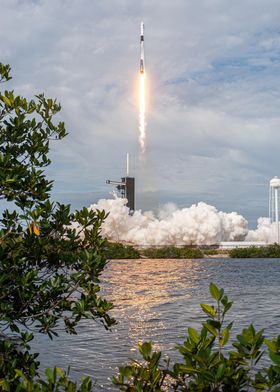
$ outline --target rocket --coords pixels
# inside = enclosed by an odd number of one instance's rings
[[[145,73],[145,69],[144,52],[144,24],[145,23],[141,22],[140,29],[140,72],[141,74]]]

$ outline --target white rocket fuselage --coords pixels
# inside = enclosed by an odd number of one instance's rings
[[[140,73],[145,73],[145,64],[144,47],[144,24],[145,23],[141,22],[140,29]]]

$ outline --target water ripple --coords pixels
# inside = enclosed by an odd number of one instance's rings
[[[42,352],[40,356],[42,367],[58,365],[65,368],[70,364],[72,377],[79,378],[84,374],[89,375],[98,380],[98,389],[111,390],[110,378],[115,372],[117,366],[127,362],[128,358],[137,356],[136,348],[138,342],[153,339],[155,349],[162,350],[174,359],[178,358],[178,354],[174,348],[176,343],[183,343],[188,325],[197,328],[204,319],[199,306],[201,302],[209,302],[208,285],[212,281],[225,289],[230,298],[235,301],[229,319],[235,321],[233,331],[235,333],[253,322],[257,328],[269,328],[271,336],[280,334],[279,284],[280,280],[280,259],[247,259],[159,260],[142,259],[140,260],[116,260],[109,263],[102,276],[102,290],[104,295],[116,305],[111,314],[119,321],[110,333],[93,322],[84,320],[79,327],[77,336],[62,335],[52,343],[45,337],[36,337],[33,349]]]

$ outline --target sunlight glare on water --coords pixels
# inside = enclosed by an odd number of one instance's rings
[[[193,260],[158,260],[142,259],[140,260],[116,260],[109,263],[102,276],[102,293],[116,305],[111,314],[119,321],[109,333],[96,323],[88,320],[83,320],[79,327],[77,336],[62,335],[51,343],[47,337],[37,337],[33,349],[42,353],[40,359],[43,368],[56,365],[66,369],[70,364],[72,377],[78,379],[84,374],[94,377],[98,382],[98,390],[113,390],[110,380],[117,367],[126,363],[129,358],[137,358],[137,343],[152,339],[155,349],[160,349],[174,360],[181,358],[174,348],[177,343],[183,343],[188,325],[198,329],[204,318],[199,304],[211,302],[207,287],[211,281],[224,288],[230,299],[235,301],[228,320],[234,320],[233,334],[248,326],[250,322],[254,323],[257,329],[267,328],[272,336],[280,334],[279,284],[280,280],[280,259],[215,259]]]

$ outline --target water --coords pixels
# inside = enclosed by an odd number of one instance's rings
[[[211,302],[208,290],[209,283],[213,282],[224,288],[230,299],[235,301],[228,320],[235,320],[234,334],[253,322],[257,329],[267,328],[271,337],[280,334],[280,314],[279,297],[280,275],[280,259],[214,259],[192,260],[158,260],[143,259],[113,261],[108,264],[102,276],[102,290],[107,299],[116,304],[112,315],[119,321],[110,333],[94,322],[85,320],[79,326],[77,336],[63,334],[52,342],[46,337],[35,338],[34,349],[41,353],[40,357],[42,368],[57,365],[65,369],[70,365],[72,378],[79,379],[83,373],[97,379],[97,390],[112,390],[110,379],[116,372],[117,366],[127,363],[129,358],[137,358],[137,343],[152,339],[154,343],[154,348],[161,350],[173,359],[180,358],[174,347],[178,343],[183,343],[187,326],[199,327],[201,321],[205,319],[198,304]]]

